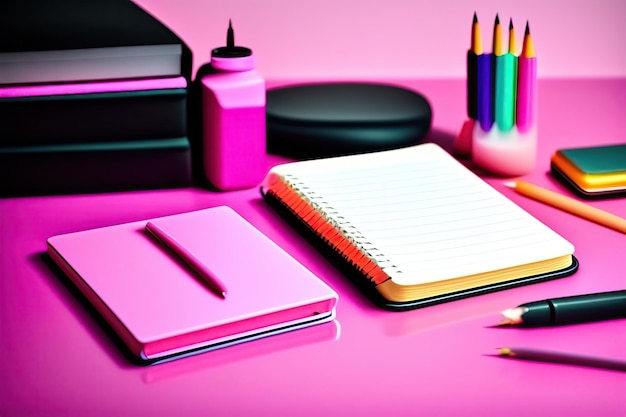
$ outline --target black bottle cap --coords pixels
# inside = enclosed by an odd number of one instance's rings
[[[246,57],[252,55],[251,49],[244,47],[239,46],[235,46],[234,37],[234,32],[232,26],[232,21],[229,20],[229,26],[227,32],[227,45],[224,47],[219,47],[212,50],[212,57],[225,58],[237,58]]]

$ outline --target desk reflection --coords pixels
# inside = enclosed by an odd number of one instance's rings
[[[278,352],[314,344],[324,342],[337,341],[340,336],[340,324],[336,319],[330,322],[271,336],[206,352],[164,363],[149,366],[141,373],[143,382],[147,384],[156,383],[192,373],[200,372],[209,369],[259,357]]]

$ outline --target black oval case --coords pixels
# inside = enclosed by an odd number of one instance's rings
[[[391,85],[364,83],[330,83],[293,86],[269,90],[267,94],[267,130],[268,152],[298,158],[314,158],[349,154],[396,148],[420,143],[430,128],[432,115],[430,103],[419,93]]]

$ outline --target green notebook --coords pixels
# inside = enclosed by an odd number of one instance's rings
[[[626,195],[626,144],[572,148],[559,150],[552,156],[551,167],[553,175],[567,185],[577,194],[586,198],[597,198]]]

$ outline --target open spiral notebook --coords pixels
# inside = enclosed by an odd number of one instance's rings
[[[567,275],[574,273],[578,266],[573,245],[489,185],[435,144],[423,144],[403,149],[281,164],[271,169],[260,188],[264,197],[283,213],[305,225],[305,230],[351,266],[358,276],[357,283],[377,303],[385,308],[399,310],[414,308]]]

